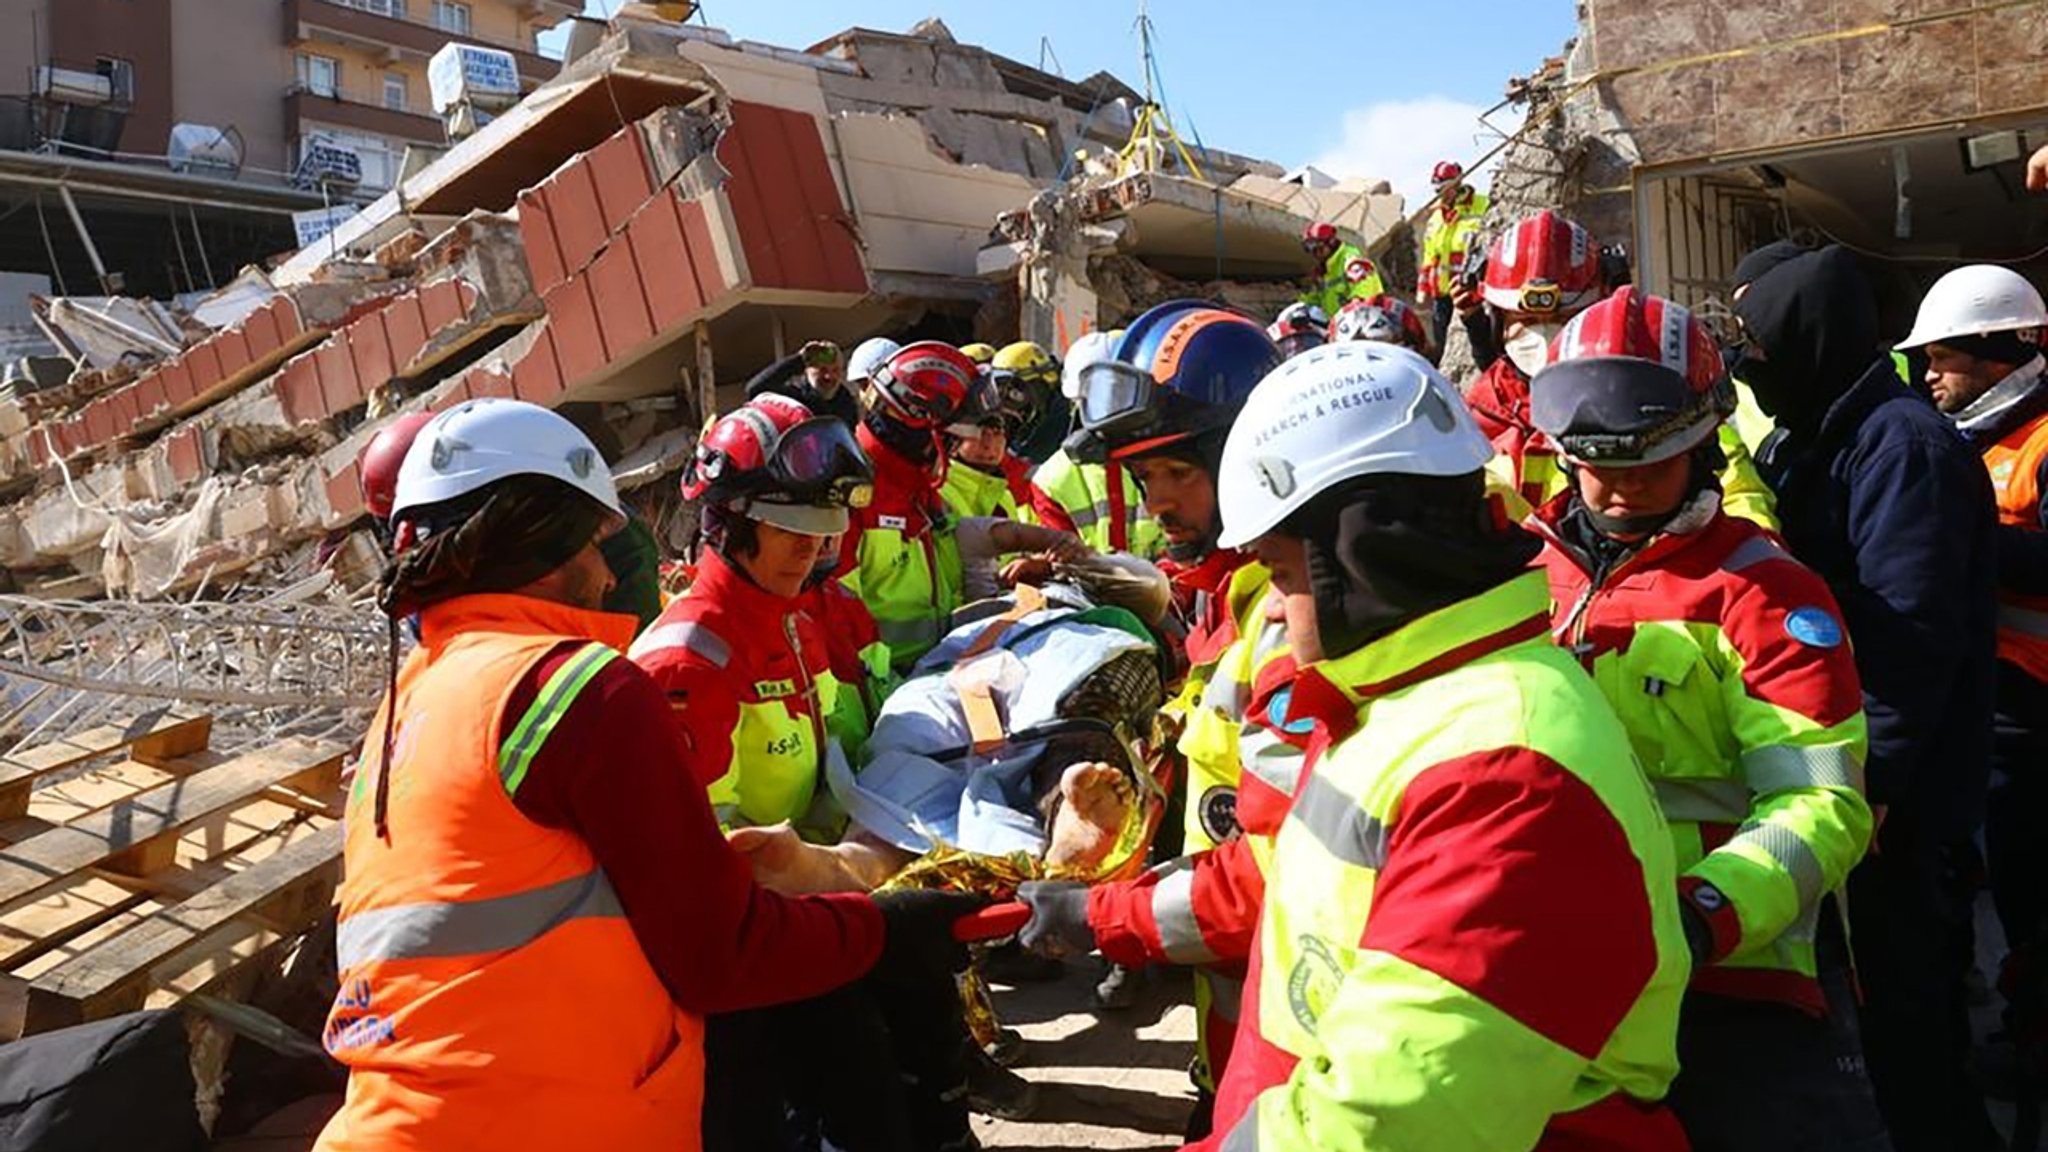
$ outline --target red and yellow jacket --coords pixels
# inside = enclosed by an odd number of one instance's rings
[[[856,437],[875,467],[873,499],[867,507],[852,510],[852,523],[841,544],[841,562],[835,575],[866,604],[891,654],[892,669],[903,674],[942,638],[961,599],[963,575],[954,522],[939,493],[943,461],[922,465],[883,443],[863,423]]]
[[[843,687],[834,674],[824,634],[793,599],[774,596],[751,582],[723,557],[712,551],[701,560],[695,580],[634,643],[629,655],[667,693],[680,731],[694,752],[720,823],[730,827],[800,821],[810,810],[818,789],[828,735],[827,719],[834,711]]]
[[[1286,718],[1312,727],[1309,763],[1274,846],[1243,1019],[1216,1107],[1216,1134],[1198,1148],[1258,1152],[1361,1148],[1472,1152],[1535,1148],[1662,1152],[1686,1147],[1675,1119],[1656,1106],[1676,1072],[1677,1014],[1688,967],[1668,835],[1619,725],[1582,669],[1549,642],[1545,578],[1536,571],[1417,619],[1351,653],[1311,666],[1294,679]]]
[[[1825,1014],[1813,953],[1825,896],[1838,888],[1869,845],[1873,819],[1861,785],[1867,738],[1858,673],[1835,601],[1824,582],[1759,528],[1721,512],[1711,491],[1681,513],[1669,528],[1595,578],[1600,563],[1578,544],[1586,529],[1562,523],[1578,505],[1569,495],[1551,503],[1531,523],[1548,541],[1542,560],[1550,580],[1555,638],[1590,671],[1624,726],[1668,820],[1684,895],[1714,929],[1713,963],[1694,974],[1692,988],[1726,995],[1780,1001]]]

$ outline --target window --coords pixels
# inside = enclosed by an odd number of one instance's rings
[[[392,18],[403,19],[406,14],[405,0],[334,0],[344,6]]]
[[[319,127],[311,130],[327,144],[355,152],[361,168],[360,188],[373,191],[385,191],[397,182],[404,156],[404,146],[378,136]]]
[[[408,107],[408,79],[403,73],[385,73],[383,80],[383,103],[385,108],[398,111],[405,111]]]
[[[97,56],[94,70],[109,81],[112,99],[117,104],[131,104],[134,96],[134,67],[131,61],[123,59]]]
[[[449,2],[449,0],[433,0],[432,9],[433,24],[443,30],[457,35],[466,36],[471,34],[471,10],[469,5],[465,3]]]
[[[302,90],[330,98],[340,98],[340,63],[334,58],[300,52],[296,58],[298,83]]]

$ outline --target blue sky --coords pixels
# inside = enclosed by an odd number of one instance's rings
[[[1155,47],[1168,106],[1182,132],[1214,146],[1265,157],[1288,166],[1311,161],[1337,174],[1384,177],[1411,195],[1426,187],[1429,167],[1442,156],[1475,157],[1492,144],[1475,116],[1496,102],[1508,77],[1533,71],[1545,56],[1557,53],[1574,31],[1573,0],[1472,0],[1456,5],[1355,0],[1298,0],[1284,4],[1211,0],[1154,0]],[[703,0],[704,19],[736,36],[801,49],[853,24],[902,32],[926,16],[940,16],[957,37],[1033,65],[1040,63],[1042,39],[1051,45],[1044,66],[1076,79],[1106,68],[1140,89],[1133,0]],[[585,0],[592,15],[615,11],[622,0]]]

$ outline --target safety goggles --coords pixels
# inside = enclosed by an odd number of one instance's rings
[[[1057,382],[1056,374],[1043,370],[1016,371],[998,370],[991,374],[997,393],[999,410],[1005,420],[1014,425],[1013,431],[1028,428],[1036,424],[1043,410],[1043,398]]]
[[[1093,432],[1113,435],[1140,426],[1150,418],[1158,385],[1150,373],[1120,360],[1104,359],[1086,365],[1079,370],[1079,410],[1082,427]]]
[[[777,439],[770,454],[767,470],[771,488],[786,493],[796,501],[852,508],[866,507],[873,498],[872,466],[844,423],[830,417],[815,417],[790,428]]]

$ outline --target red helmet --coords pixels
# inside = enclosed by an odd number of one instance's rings
[[[1332,223],[1325,221],[1316,221],[1305,226],[1302,233],[1301,242],[1303,249],[1312,253],[1319,248],[1339,245],[1341,241],[1336,226]]]
[[[1405,302],[1393,296],[1383,294],[1348,302],[1329,325],[1330,341],[1371,340],[1422,350],[1429,345],[1427,331],[1419,314]]]
[[[1561,319],[1592,301],[1599,288],[1599,247],[1582,227],[1547,209],[1516,222],[1495,240],[1488,253],[1482,294],[1487,303],[1503,310]]]
[[[1734,408],[1734,392],[1724,369],[1720,348],[1704,324],[1679,304],[1629,286],[1594,305],[1570,321],[1552,344],[1550,364],[1536,374],[1531,384],[1531,420],[1573,460],[1606,467],[1628,467],[1656,463],[1683,454],[1705,440]]]
[[[1461,181],[1464,175],[1464,170],[1461,164],[1452,160],[1439,161],[1434,167],[1431,178],[1433,184],[1440,185],[1453,182]]]
[[[776,394],[762,394],[717,420],[699,442],[694,458],[684,468],[680,490],[685,499],[721,506],[789,531],[816,536],[836,535],[847,530],[847,507],[864,507],[872,497],[872,467],[845,424],[835,418],[815,416],[802,402]]]
[[[902,424],[919,429],[935,430],[946,426],[968,398],[980,372],[978,364],[953,346],[937,341],[918,341],[900,349],[877,369],[871,381],[874,392],[887,414]]]
[[[399,415],[377,432],[359,458],[359,477],[364,506],[371,516],[380,521],[389,520],[395,504],[399,472],[407,453],[420,432],[434,417],[434,412],[412,412]]]

